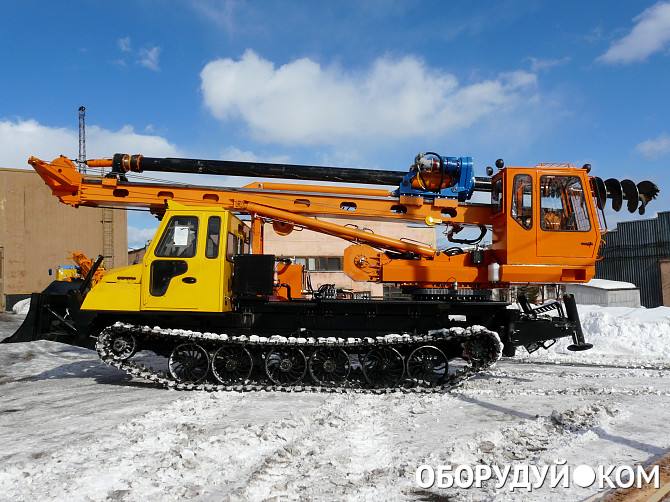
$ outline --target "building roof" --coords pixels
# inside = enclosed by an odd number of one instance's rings
[[[586,286],[606,290],[636,289],[639,289],[634,284],[626,282],[617,281],[601,279],[595,279],[595,278],[586,283],[582,285]]]

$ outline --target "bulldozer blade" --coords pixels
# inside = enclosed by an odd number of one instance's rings
[[[659,193],[659,189],[657,185],[650,181],[643,181],[637,184],[637,189],[639,194],[640,202],[640,206],[638,210],[640,215],[644,215],[646,206],[651,200],[655,199],[658,193]]]
[[[621,181],[621,187],[624,193],[624,197],[627,201],[627,208],[630,213],[634,213],[638,207],[639,201],[639,195],[637,187],[633,181],[629,179],[625,179]]]
[[[593,189],[595,196],[598,208],[601,210],[603,210],[605,206],[607,195],[607,190],[602,178],[598,177],[593,177]]]
[[[81,303],[77,295],[77,291],[80,285],[76,282],[55,281],[41,293],[33,293],[31,297],[30,308],[22,324],[14,334],[0,343],[16,343],[43,340],[55,341],[72,345],[92,348],[93,344],[85,332],[81,334],[67,314],[78,310]]]
[[[604,181],[607,191],[608,197],[612,199],[612,209],[617,212],[621,209],[622,205],[623,195],[623,191],[620,182],[616,179],[610,178]]]
[[[34,341],[44,339],[48,339],[48,336],[44,336],[49,332],[50,321],[48,315],[45,315],[45,311],[44,307],[47,302],[47,295],[40,293],[32,293],[30,300],[30,308],[23,322],[17,331],[11,336],[0,343],[14,343]]]

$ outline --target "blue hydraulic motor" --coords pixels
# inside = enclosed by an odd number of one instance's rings
[[[404,177],[399,187],[399,195],[404,196],[430,198],[444,198],[455,199],[462,202],[470,199],[475,188],[475,180],[472,157],[444,157],[433,152],[418,153],[410,170]]]

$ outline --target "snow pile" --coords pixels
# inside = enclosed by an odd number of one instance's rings
[[[14,305],[12,309],[15,314],[18,314],[25,315],[28,313],[30,306],[30,298],[28,298],[18,302]]]
[[[633,366],[667,364],[670,351],[670,307],[658,307],[653,309],[618,307],[603,307],[587,305],[579,305],[579,311],[584,335],[587,342],[593,344],[593,349],[581,352],[570,352],[566,347],[572,343],[571,338],[563,338],[548,350],[539,350],[527,357],[533,360],[548,360],[560,362],[570,362],[627,365]]]
[[[588,434],[593,428],[603,426],[613,421],[620,412],[615,408],[592,404],[588,404],[561,412],[555,410],[548,416],[539,416],[533,419],[522,420],[515,424],[476,436],[470,441],[458,445],[451,453],[451,463],[470,464],[503,465],[514,461],[537,462],[546,456],[550,462],[556,451],[565,448],[568,442],[583,442],[583,436]]]
[[[607,431],[612,423],[621,415],[621,411],[614,406],[594,404],[586,404],[560,412],[555,410],[549,415],[520,420],[516,423],[498,428],[479,434],[468,440],[457,443],[440,454],[433,454],[425,459],[427,465],[479,465],[496,466],[502,471],[508,465],[553,465],[557,458],[571,458],[570,451],[582,448],[597,437],[596,431]],[[430,489],[436,497],[440,495],[460,501],[501,500],[528,500],[529,495],[522,490],[515,493],[509,492],[510,475],[504,488],[496,488],[497,478],[493,475],[490,480],[484,482],[481,490],[472,490],[466,491],[455,488],[448,490]],[[550,500],[549,483],[533,493],[533,500]]]

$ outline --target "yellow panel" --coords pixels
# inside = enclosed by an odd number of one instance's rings
[[[139,264],[125,267],[110,271],[90,290],[85,299],[82,306],[82,310],[116,310],[137,312],[140,308],[140,285],[142,266]]]
[[[95,288],[88,293],[82,306],[82,310],[98,310],[121,311],[127,311],[136,312],[140,310],[140,283],[123,282],[113,283],[100,282]]]

